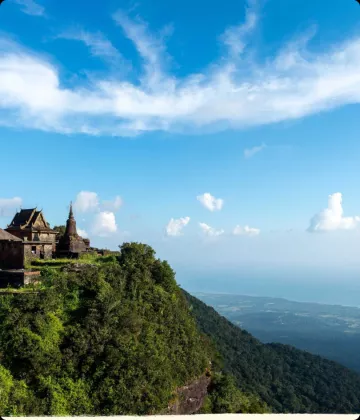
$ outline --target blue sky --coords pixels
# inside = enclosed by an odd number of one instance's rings
[[[159,0],[124,1],[120,7],[117,1],[91,2],[7,0],[0,6],[0,226],[5,227],[16,209],[36,206],[42,208],[51,225],[65,222],[70,200],[74,201],[79,230],[91,238],[93,245],[114,248],[127,239],[149,243],[176,268],[183,283],[190,288],[203,287],[191,273],[202,273],[218,291],[222,288],[218,273],[229,273],[228,287],[239,287],[241,272],[250,281],[258,278],[287,279],[296,271],[298,277],[313,275],[314,281],[342,283],[345,269],[348,280],[360,276],[359,235],[360,210],[359,179],[360,144],[358,140],[360,103],[360,7],[352,0],[338,2],[293,0],[207,1],[174,0],[168,8]]]

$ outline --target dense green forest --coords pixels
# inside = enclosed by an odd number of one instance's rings
[[[284,345],[264,345],[247,333],[232,324],[212,309],[180,289],[175,280],[175,274],[167,262],[158,260],[152,247],[136,243],[124,243],[118,256],[99,257],[95,264],[84,261],[73,263],[58,260],[56,264],[42,264],[42,281],[38,285],[15,291],[8,290],[0,294],[0,414],[17,416],[32,415],[126,415],[166,414],[175,404],[181,404],[181,390],[206,378],[207,396],[201,400],[202,406],[199,413],[262,413],[266,412],[353,413],[360,411],[360,376],[337,364]]]
[[[270,406],[273,412],[286,413],[355,413],[360,411],[360,375],[336,363],[286,345],[278,344],[263,344],[244,330],[240,329],[218,314],[215,310],[184,291],[194,316],[201,331],[212,338],[214,344],[223,357],[225,371],[235,376],[239,388],[245,392],[249,392],[257,395]]]
[[[156,259],[154,250],[147,245],[130,243],[122,245],[120,256],[103,257],[99,264],[84,264],[75,270],[43,267],[41,285],[14,293],[1,293],[0,298],[0,414],[17,416],[30,415],[110,415],[166,413],[169,404],[177,399],[177,389],[204,375],[211,377],[208,395],[201,410],[205,413],[242,412],[264,412],[268,410],[258,397],[240,391],[233,376],[219,372],[219,356],[208,338],[199,332],[183,293],[176,283],[175,274],[167,262]]]

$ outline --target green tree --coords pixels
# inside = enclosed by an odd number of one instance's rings
[[[66,230],[66,226],[64,225],[57,225],[53,227],[54,232],[55,231],[58,232],[56,236],[56,240],[60,240],[64,235]]]

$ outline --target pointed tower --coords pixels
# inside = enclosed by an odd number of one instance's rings
[[[78,236],[76,226],[76,222],[73,213],[72,203],[71,201],[70,206],[69,216],[68,218],[66,227],[65,236],[70,237],[76,237]]]
[[[74,258],[78,258],[80,254],[85,253],[90,246],[90,241],[85,240],[78,235],[76,225],[76,221],[74,217],[72,203],[70,203],[70,207],[69,214],[66,225],[66,229],[63,236],[60,240],[57,247],[57,252],[58,256],[69,257]]]

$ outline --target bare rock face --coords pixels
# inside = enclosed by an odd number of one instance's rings
[[[168,408],[168,414],[175,415],[187,415],[194,414],[199,411],[202,407],[204,403],[205,397],[207,396],[208,388],[211,380],[209,376],[204,375],[186,386],[182,387],[177,390],[177,396],[176,401],[170,404]]]

